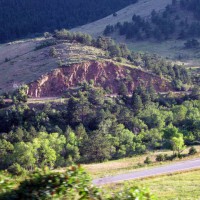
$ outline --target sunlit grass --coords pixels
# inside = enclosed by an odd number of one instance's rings
[[[120,183],[108,185],[106,185],[103,187],[106,191],[110,191],[114,192],[120,190],[124,187],[124,185],[130,186],[135,185],[142,187],[148,187],[152,193],[153,193],[157,196],[159,200],[199,200],[200,198],[200,170],[194,170],[192,171],[191,171],[175,174],[166,175],[162,176],[158,176],[145,179],[131,181],[124,183]]]

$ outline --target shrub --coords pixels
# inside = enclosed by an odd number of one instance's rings
[[[57,52],[55,47],[52,47],[50,50],[50,56],[55,57],[57,56]]]
[[[84,172],[82,168],[74,166],[70,167],[65,173],[52,172],[44,173],[38,172],[34,174],[28,179],[22,182],[18,188],[18,189],[10,193],[3,195],[8,199],[45,199],[59,199],[67,195],[67,200],[78,199],[100,199],[99,190],[95,187],[91,186],[88,184],[90,180],[89,176]]]
[[[54,34],[55,38],[65,40],[73,40],[75,36],[75,34],[68,31],[69,30],[63,29],[59,31],[55,31],[55,36]]]
[[[168,156],[169,158],[168,154],[164,154],[164,160],[168,160]]]
[[[151,164],[152,161],[151,161],[149,157],[146,157],[146,159],[144,161],[145,164]]]
[[[5,200],[5,198],[2,198],[2,197],[5,192],[10,192],[15,186],[16,188],[16,180],[12,179],[12,176],[8,173],[4,171],[0,171],[0,199]]]
[[[5,62],[9,62],[10,60],[10,59],[6,57],[5,60]]]
[[[125,190],[114,195],[113,197],[109,198],[109,200],[135,200],[139,199],[143,200],[141,199],[152,200],[156,200],[155,196],[151,194],[147,188],[142,188],[134,187],[130,187],[132,188],[125,189]]]
[[[118,62],[122,62],[122,58],[120,57],[119,57],[115,60]]]
[[[5,104],[4,97],[0,96],[0,105],[4,105]]]
[[[13,103],[26,102],[27,102],[28,97],[27,92],[28,94],[28,89],[29,89],[27,85],[23,85],[15,91],[12,96]]]
[[[176,154],[174,154],[170,156],[166,155],[165,158],[166,156],[166,160],[170,160],[171,161],[175,159],[175,157],[176,159],[178,155]]]
[[[15,163],[8,168],[8,172],[12,174],[13,175],[21,175],[26,173],[26,170],[17,163]]]
[[[58,60],[57,63],[59,67],[61,67],[65,64],[60,60]]]
[[[48,32],[45,32],[44,35],[45,38],[49,38],[52,37],[52,34]]]
[[[23,200],[27,199],[42,200],[60,199],[75,200],[73,199],[82,200],[90,200],[88,199],[97,200],[131,200],[142,199],[155,200],[156,198],[150,193],[148,189],[135,187],[127,188],[125,190],[109,195],[103,196],[100,190],[96,186],[91,185],[89,176],[86,174],[80,166],[73,166],[69,167],[65,173],[47,172],[49,173],[39,172],[34,174],[28,179],[22,182],[17,189],[12,191],[8,190],[4,190],[4,193],[0,195],[0,199],[6,199],[13,200],[18,199]],[[10,186],[10,182],[6,182],[3,184],[3,188],[7,188],[7,186]],[[0,182],[0,186],[2,186],[1,181]]]
[[[189,154],[188,152],[189,155],[193,155],[197,153],[197,151],[195,147],[191,147],[189,150]]]
[[[54,40],[47,40],[42,42],[37,46],[35,47],[35,51],[42,49],[46,47],[47,47],[51,46],[56,45],[57,42]]]
[[[165,160],[165,156],[162,154],[160,154],[156,156],[156,161],[159,161],[160,162]]]
[[[176,156],[180,159],[184,158],[185,157],[187,156],[184,154],[179,154]]]

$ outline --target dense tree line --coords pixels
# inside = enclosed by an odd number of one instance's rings
[[[173,82],[175,88],[179,90],[184,90],[184,84],[189,84],[191,83],[191,79],[190,76],[185,68],[176,64],[172,64],[172,63],[167,61],[156,55],[148,54],[149,53],[144,54],[138,53],[131,53],[131,54],[129,57],[129,58],[133,63],[134,65],[142,67],[143,69],[148,70],[160,76],[167,78]]]
[[[40,33],[48,31],[52,31],[56,29],[66,28],[70,28],[88,23],[104,17],[115,12],[128,5],[137,1],[138,0],[104,0],[100,1],[96,0],[91,1],[87,0],[58,0],[60,1],[52,0],[46,0],[42,1],[38,0],[1,0],[0,3],[0,43],[9,40],[14,40],[14,39],[33,34]]]
[[[74,162],[97,162],[112,159],[116,159],[143,153],[153,149],[170,148],[179,153],[184,149],[185,145],[199,144],[200,140],[200,100],[199,89],[193,91],[191,95],[177,98],[170,96],[170,94],[165,97],[157,94],[152,86],[145,88],[142,85],[133,92],[132,97],[122,95],[115,99],[106,97],[104,91],[100,88],[95,88],[91,85],[86,85],[78,92],[71,93],[66,103],[58,105],[52,104],[44,104],[43,107],[30,105],[18,102],[11,106],[0,110],[0,165],[1,169],[6,169],[13,170],[19,165],[22,169],[31,170],[40,167],[48,166],[52,168],[62,166],[67,166]]]
[[[107,35],[111,34],[116,31],[121,35],[125,35],[127,39],[132,39],[143,40],[151,38],[158,40],[166,40],[172,38],[180,39],[184,39],[194,37],[199,37],[200,33],[199,12],[200,14],[199,5],[200,4],[199,0],[193,1],[184,0],[180,1],[172,1],[172,4],[168,5],[163,12],[157,12],[154,10],[152,11],[150,19],[144,19],[141,17],[134,14],[132,18],[132,22],[117,23],[116,25],[108,25],[105,29],[103,34]],[[189,17],[179,14],[181,9],[184,13],[187,10],[194,17]]]

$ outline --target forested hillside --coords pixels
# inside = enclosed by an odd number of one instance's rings
[[[200,25],[199,21],[200,17],[199,13],[200,7],[200,0],[193,1],[189,1],[181,0],[182,1],[173,0],[171,4],[166,7],[164,11],[160,12],[153,10],[149,18],[143,18],[140,16],[134,14],[132,18],[132,22],[117,23],[115,26],[107,26],[104,32],[105,35],[108,35],[114,32],[118,32],[121,35],[125,35],[126,39],[145,40],[155,39],[156,40],[181,39],[187,39],[193,37],[200,37]]]
[[[102,1],[95,0],[91,1],[87,0],[44,0],[42,1],[38,0],[1,0],[0,3],[0,42],[11,40],[25,36],[29,34],[39,33],[47,31],[52,31],[56,29],[65,28],[70,28],[90,22],[101,18],[113,13],[118,10],[132,3],[134,3],[138,0],[100,0]]]
[[[171,149],[179,155],[186,145],[199,144],[200,138],[199,132],[200,114],[200,100],[199,90],[193,90],[191,94],[179,98],[172,95],[158,95],[152,87],[146,88],[139,86],[133,93],[130,98],[125,95],[121,95],[115,98],[106,97],[104,89],[95,87],[91,84],[85,84],[79,91],[70,94],[63,103],[27,104],[21,101],[10,106],[1,103],[0,116],[0,143],[1,147],[0,162],[0,169],[8,169],[14,167],[14,169],[16,164],[26,170],[31,170],[37,167],[41,168],[45,166],[54,167],[63,167],[69,165],[73,162],[77,163],[88,162],[100,162],[111,159],[115,159],[142,154],[150,150],[161,149]],[[22,87],[17,96],[23,97],[24,92]],[[173,155],[172,160],[177,155]],[[171,159],[170,157],[165,159]]]
[[[63,70],[63,74],[54,73],[58,75],[45,78],[44,71],[42,83],[47,82],[43,87],[38,78],[35,82],[39,85],[36,93],[43,92],[41,96],[46,97],[51,91],[62,92],[58,94],[64,96],[62,103],[56,103],[39,105],[26,103],[28,90],[34,91],[35,85],[24,86],[20,87],[12,94],[5,94],[0,97],[0,143],[3,149],[0,158],[0,169],[7,169],[20,165],[23,169],[30,170],[35,167],[63,167],[68,165],[72,162],[97,162],[111,159],[115,159],[140,154],[152,149],[163,148],[171,148],[172,138],[162,134],[173,131],[173,137],[177,137],[181,144],[181,150],[185,144],[196,144],[199,140],[199,125],[194,125],[199,115],[199,89],[194,87],[190,76],[184,68],[153,55],[133,53],[124,45],[118,45],[113,40],[102,37],[95,39],[86,34],[80,34],[72,33],[66,30],[55,31],[54,37],[47,38],[38,42],[26,64],[26,68],[33,68],[29,64],[33,62],[37,63],[34,57],[41,59],[45,59],[57,66],[58,70]],[[180,93],[180,98],[165,91],[171,91],[186,90],[190,88],[192,91]],[[70,41],[75,46],[79,47],[78,60],[72,60],[77,56],[70,45]],[[8,59],[3,63],[10,64],[15,69],[18,61]],[[96,52],[95,62],[85,55],[86,51],[91,57]],[[24,66],[21,55],[15,58],[20,60],[20,64]],[[32,72],[25,71],[23,75],[29,77]],[[31,162],[25,160],[27,151]],[[89,66],[95,67],[87,74]],[[104,84],[108,80],[114,80],[109,84]],[[11,104],[5,98],[12,98]],[[159,95],[159,91],[164,91],[163,96]],[[162,86],[165,90],[161,90],[157,88]],[[82,72],[86,75],[81,79]],[[45,58],[38,57],[45,54]],[[193,132],[189,131],[193,125]],[[93,54],[89,53],[92,47]],[[87,59],[88,64],[82,59]],[[37,159],[33,158],[37,153]],[[82,52],[83,47],[87,50]],[[93,75],[101,74],[98,77]],[[70,50],[71,54],[66,54]],[[40,68],[45,67],[40,64]],[[64,85],[65,90],[61,90]],[[194,121],[193,116],[197,116]],[[186,122],[188,126],[183,126]],[[77,84],[72,85],[73,81]]]

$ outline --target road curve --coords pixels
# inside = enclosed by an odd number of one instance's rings
[[[200,168],[200,157],[199,159],[195,159],[187,161],[180,162],[168,165],[143,170],[119,175],[107,177],[93,180],[93,184],[98,185],[110,184],[111,183],[124,181],[142,178],[158,175],[166,174],[176,172],[187,170],[195,169]]]

